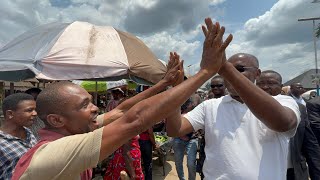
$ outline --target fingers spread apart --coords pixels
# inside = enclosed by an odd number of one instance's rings
[[[214,24],[213,23],[211,19],[212,18],[206,18],[205,21],[206,26],[202,26],[202,29],[205,36],[204,46],[207,47],[219,48],[221,51],[225,50],[232,40],[232,35],[230,34],[227,39],[223,42],[223,36],[225,32],[225,27],[220,27],[219,21]]]

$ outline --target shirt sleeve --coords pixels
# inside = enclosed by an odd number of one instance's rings
[[[20,179],[75,179],[79,178],[81,173],[86,170],[94,167],[98,164],[99,160],[101,144],[103,128],[101,128],[89,133],[76,135],[65,137],[49,143],[43,145],[37,150],[33,156],[29,166],[25,172]]]
[[[98,123],[98,127],[100,128],[103,127],[104,119],[104,115],[106,114],[100,114],[102,115],[98,115],[96,119],[97,123]]]
[[[205,111],[205,105],[206,101],[204,102],[203,102],[197,106],[191,111],[184,115],[185,118],[189,121],[192,126],[194,130],[194,131],[198,131],[200,129],[204,129],[204,125]]]
[[[280,133],[282,134],[289,138],[293,137],[295,134],[298,126],[301,120],[300,114],[299,107],[295,100],[291,97],[289,96],[279,95],[274,97],[281,105],[290,109],[295,113],[297,119],[297,123],[295,127],[290,130]]]

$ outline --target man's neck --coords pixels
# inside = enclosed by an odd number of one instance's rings
[[[216,95],[215,93],[214,98],[216,98],[217,99],[223,96],[223,95],[218,94]]]
[[[13,136],[17,137],[21,139],[25,139],[26,137],[27,136],[26,131],[23,126],[18,126],[14,124],[10,123],[6,123],[8,122],[5,120],[1,128],[2,131]]]
[[[44,130],[50,131],[60,134],[64,136],[69,136],[74,134],[71,134],[71,133],[64,129],[60,129],[56,128],[45,127]]]
[[[292,96],[298,99],[302,98],[301,97],[300,95],[296,95],[291,93]]]

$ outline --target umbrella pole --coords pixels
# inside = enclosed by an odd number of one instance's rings
[[[5,82],[0,82],[0,102],[2,105],[2,102],[5,97]]]
[[[95,83],[95,87],[94,100],[95,105],[97,105],[97,99],[98,89],[98,85],[96,80]]]
[[[10,82],[10,95],[13,94],[14,94],[14,83],[12,82]]]

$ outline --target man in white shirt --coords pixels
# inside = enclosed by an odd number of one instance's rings
[[[286,179],[288,142],[289,138],[293,136],[300,120],[300,114],[298,106],[292,98],[286,96],[275,98],[272,97],[253,84],[261,72],[257,58],[249,54],[240,53],[230,57],[228,61],[223,63],[218,72],[224,79],[229,95],[223,97],[218,99],[212,99],[204,102],[197,106],[194,110],[183,116],[177,112],[167,119],[167,131],[170,136],[180,136],[201,129],[205,129],[205,137],[206,145],[205,149],[206,157],[203,170],[206,179],[262,180],[277,180]]]

